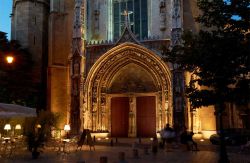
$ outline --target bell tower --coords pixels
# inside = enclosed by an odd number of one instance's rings
[[[34,81],[36,86],[40,91],[46,90],[46,74],[48,51],[48,20],[49,4],[49,0],[13,0],[13,5],[11,17],[12,17],[11,22],[11,40],[18,40],[22,47],[23,48],[27,49],[31,56],[33,62],[33,66],[32,70],[33,78],[32,80]],[[45,108],[45,91],[40,93],[42,93],[41,99],[38,105],[41,108]]]

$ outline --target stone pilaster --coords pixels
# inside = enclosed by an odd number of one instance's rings
[[[172,72],[173,76],[172,83],[173,81],[173,111],[174,125],[179,126],[184,126],[185,124],[185,107],[184,88],[184,74],[183,70],[181,70],[177,64],[173,63],[173,68]],[[181,44],[181,37],[183,25],[183,4],[182,0],[173,0],[172,2],[173,7],[172,14],[172,26],[171,37],[172,47]]]
[[[82,69],[82,47],[82,18],[81,14],[82,8],[82,0],[76,0],[75,3],[75,10],[74,21],[73,32],[72,47],[71,68],[71,93],[70,118],[71,132],[74,134],[78,134],[81,126],[81,118],[80,120],[81,115],[80,108],[82,105],[80,101],[82,101],[81,93],[82,89],[80,88],[82,88],[81,83],[82,85],[82,74],[83,76]]]

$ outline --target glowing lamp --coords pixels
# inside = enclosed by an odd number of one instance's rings
[[[7,136],[8,134],[8,130],[11,130],[11,125],[10,124],[6,124],[4,127],[4,130],[7,130]]]
[[[11,130],[11,125],[10,124],[6,124],[4,127],[4,130],[8,130],[6,131]]]
[[[65,133],[66,131],[66,136],[68,140],[69,138],[70,125],[65,125],[64,128]]]
[[[70,125],[65,125],[64,128],[65,131],[70,131]]]
[[[13,63],[14,59],[14,57],[12,56],[7,56],[6,59],[7,63],[9,64]]]
[[[20,130],[21,129],[21,125],[19,124],[18,123],[15,127],[16,130]]]
[[[40,126],[42,125],[38,124],[37,123],[36,128],[40,128],[39,129],[42,127]]]

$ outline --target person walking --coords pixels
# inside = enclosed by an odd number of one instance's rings
[[[157,154],[158,150],[158,140],[156,136],[153,138],[152,145],[152,152],[155,156]]]
[[[187,145],[187,149],[189,150],[196,151],[200,151],[198,149],[198,145],[197,144],[193,139],[193,137],[194,133],[192,132],[189,134],[187,134],[186,139]]]
[[[169,144],[170,146],[175,137],[175,133],[173,129],[171,128],[169,124],[166,124],[165,128],[161,131],[161,136],[163,144],[163,147],[165,147],[167,152],[168,150],[169,152]]]

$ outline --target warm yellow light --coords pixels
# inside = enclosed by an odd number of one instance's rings
[[[200,139],[201,142],[205,141],[203,140],[205,139]]]
[[[11,125],[10,124],[6,124],[4,127],[4,130],[10,130],[11,129]]]
[[[106,137],[105,139],[108,140],[110,138]]]
[[[13,63],[14,59],[14,57],[12,56],[7,56],[6,59],[7,63],[9,64]]]
[[[21,129],[21,125],[19,124],[18,123],[15,127],[16,130],[20,130]]]
[[[41,128],[41,126],[42,125],[38,124],[37,123],[36,128]]]
[[[153,138],[150,138],[151,141],[153,141]]]
[[[97,138],[98,141],[102,140],[100,139],[102,138]]]
[[[70,131],[70,125],[65,125],[64,128],[65,131]]]

